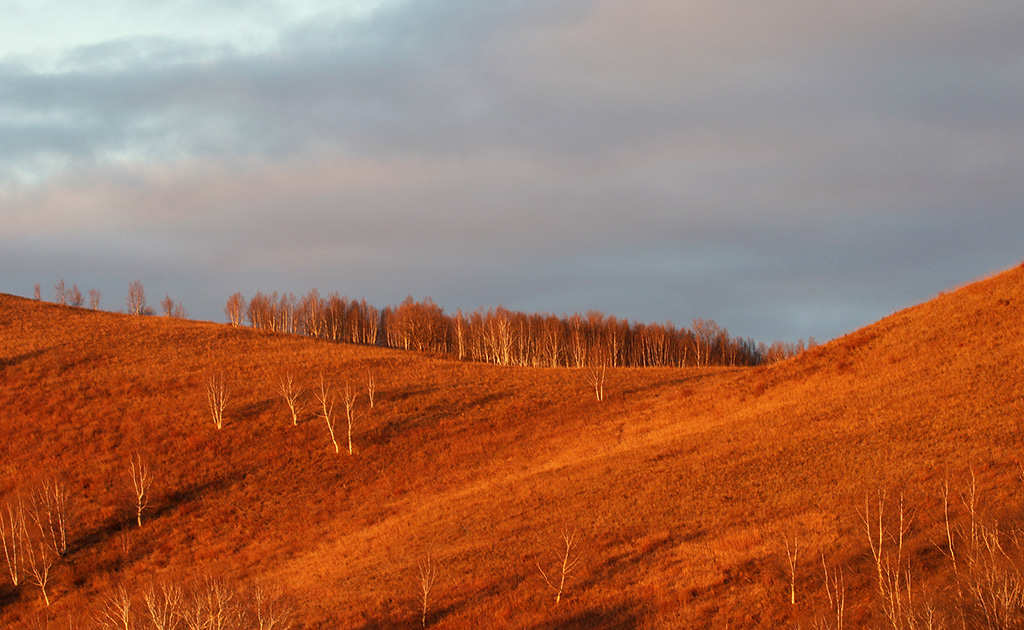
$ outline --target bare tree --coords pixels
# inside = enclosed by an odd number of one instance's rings
[[[604,393],[604,387],[606,372],[606,365],[603,363],[595,363],[589,367],[588,376],[588,380],[594,388],[597,401],[603,401]]]
[[[904,507],[902,494],[897,507],[895,532],[890,532],[884,518],[885,508],[885,495],[880,493],[877,502],[877,520],[872,516],[870,501],[866,497],[864,512],[860,515],[868,538],[869,545],[876,567],[879,594],[881,598],[883,611],[892,628],[904,628],[903,623],[911,613],[912,593],[909,571],[906,566],[903,548],[904,538],[909,531],[913,516]],[[886,549],[887,539],[893,545],[893,549]]]
[[[226,385],[222,376],[213,375],[208,379],[206,387],[206,393],[207,399],[214,424],[218,430],[222,428],[224,423],[224,411],[226,407],[227,397]]]
[[[161,301],[161,305],[164,317],[169,317],[172,315],[174,307],[174,300],[168,295],[170,294],[165,294],[165,298]]]
[[[241,325],[246,309],[246,304],[242,293],[236,292],[228,298],[224,311],[228,318],[231,325],[236,327]]]
[[[830,573],[825,561],[824,554],[822,554],[822,565],[824,573],[824,583],[829,601],[830,607],[835,617],[834,630],[843,630],[844,626],[845,618],[846,587],[843,573],[840,567]]]
[[[147,307],[143,284],[140,280],[134,280],[129,285],[129,289],[127,301],[128,312],[133,315],[141,315],[147,313]]]
[[[563,530],[562,537],[564,545],[558,555],[557,576],[552,571],[552,576],[557,582],[557,586],[543,569],[539,562],[535,563],[547,585],[556,593],[555,604],[560,603],[564,590],[566,580],[580,564],[580,558],[576,548],[580,540],[578,534],[574,531]]]
[[[0,510],[0,540],[2,544],[9,574],[13,585],[17,586],[24,575],[26,558],[25,548],[28,543],[24,505],[19,498],[16,502],[6,501],[5,510]]]
[[[183,595],[181,587],[174,583],[162,581],[158,584],[150,584],[143,593],[143,599],[150,623],[155,630],[176,630],[180,624]]]
[[[71,504],[67,487],[64,483],[54,478],[44,480],[32,498],[32,516],[42,541],[49,545],[57,556],[62,557],[66,556],[68,548],[67,530],[72,517]]]
[[[43,541],[30,541],[27,536],[25,546],[27,563],[28,581],[40,588],[46,606],[48,607],[50,603],[47,591],[47,586],[55,557],[50,547]]]
[[[132,600],[130,595],[123,585],[119,585],[106,599],[105,604],[99,615],[98,626],[104,630],[132,630],[135,626],[135,615],[132,610]]]
[[[292,373],[288,372],[280,377],[278,385],[278,390],[284,399],[291,412],[293,422],[293,426],[297,425],[298,413],[302,409],[299,398],[303,391],[303,388],[295,383]]]
[[[227,299],[227,305],[224,306],[224,313],[227,317],[227,321],[231,323],[231,326],[242,326],[242,320],[246,312],[246,298],[242,297],[242,293],[233,293]]]
[[[348,454],[353,455],[352,434],[353,423],[354,417],[354,406],[356,398],[356,393],[347,383],[346,385],[344,395],[344,399],[346,411],[347,423],[348,447]]]
[[[368,395],[369,407],[372,409],[374,406],[376,387],[375,377],[372,372],[367,371],[367,391]]]
[[[438,567],[428,555],[425,561],[418,563],[419,575],[419,597],[421,605],[421,626],[425,628],[429,606],[431,599],[431,592],[438,575]]]
[[[220,581],[208,578],[203,586],[196,589],[183,605],[180,617],[186,630],[228,629],[236,627],[241,620],[243,611],[236,598],[236,593]]]
[[[34,286],[34,298],[37,302],[41,300],[41,289],[40,284],[36,283]]]
[[[60,279],[54,286],[55,292],[55,301],[59,304],[63,306],[67,305],[68,293],[64,280]]]
[[[93,310],[97,310],[99,309],[101,294],[99,290],[95,289],[89,289],[90,308]]]
[[[171,316],[175,318],[182,319],[187,319],[188,315],[181,301],[178,301],[174,306]]]
[[[137,526],[141,528],[142,523],[141,518],[143,512],[148,506],[150,498],[149,490],[152,483],[153,477],[148,463],[139,453],[135,453],[130,460],[130,481],[133,494],[137,520]]]
[[[335,400],[334,395],[327,383],[323,374],[320,377],[319,387],[314,394],[321,409],[321,414],[324,419],[330,434],[336,453],[340,453],[340,449],[335,437],[335,433],[334,428],[336,420],[333,416],[333,411],[335,404]]]
[[[289,630],[292,626],[292,610],[285,602],[277,588],[270,588],[258,583],[252,590],[250,604],[253,620],[250,626],[257,630]]]
[[[798,544],[798,538],[794,535],[791,545],[788,537],[784,539],[789,569],[790,581],[790,601],[791,605],[795,605],[795,579],[797,562]]]

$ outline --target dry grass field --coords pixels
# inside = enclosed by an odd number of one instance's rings
[[[609,369],[602,402],[581,369],[501,367],[422,354],[263,333],[226,325],[74,309],[3,295],[0,300],[0,509],[6,520],[50,482],[68,489],[67,554],[54,559],[43,591],[27,573],[15,587],[0,556],[0,628],[157,627],[143,596],[183,588],[180,610],[247,611],[246,625],[224,620],[220,628],[775,628],[1019,628],[1024,622],[1024,564],[1018,542],[1024,506],[1024,268],[1018,267],[907,309],[783,363],[755,368]],[[338,453],[313,394],[322,379],[334,399]],[[139,526],[130,462],[143,462],[151,475]],[[288,372],[303,389],[297,426],[277,386]],[[224,427],[215,428],[206,391],[211,378],[225,385]],[[576,542],[558,602],[564,533]],[[347,453],[346,386],[353,395],[352,454]],[[40,539],[32,518],[26,518],[27,541]],[[195,616],[181,615],[176,628],[190,628]],[[368,377],[375,379],[374,406],[369,406]],[[433,577],[424,608],[422,579]],[[272,613],[288,613],[272,627]]]

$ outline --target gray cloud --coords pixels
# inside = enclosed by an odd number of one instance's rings
[[[1024,102],[1024,47],[1017,32],[1024,10],[1017,2],[870,2],[839,6],[793,0],[774,3],[635,1],[496,2],[438,1],[391,4],[358,21],[322,14],[292,22],[256,53],[225,43],[163,37],[120,38],[70,50],[46,73],[22,62],[0,59],[0,190],[6,227],[0,229],[4,289],[26,294],[38,274],[64,275],[59,266],[93,270],[115,290],[144,271],[198,301],[192,315],[219,319],[222,298],[232,291],[335,289],[382,303],[427,294],[449,309],[494,305],[557,312],[597,308],[620,316],[685,324],[695,317],[713,317],[736,334],[762,339],[834,336],[991,270],[1015,263],[1022,230],[1024,131],[1017,121]],[[127,279],[111,271],[138,267]]]

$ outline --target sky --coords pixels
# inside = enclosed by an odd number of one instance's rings
[[[124,310],[129,282],[141,279],[151,306],[168,294],[197,319],[224,321],[223,306],[230,293],[333,291],[382,306],[429,297],[451,313],[501,305],[514,310],[560,314],[595,310],[632,320],[689,326],[694,318],[713,319],[733,335],[761,341],[834,338],[1024,259],[1024,4],[1017,0],[861,0],[333,0],[0,0],[0,291],[30,297],[37,282],[51,301],[57,280],[102,292],[101,309]]]

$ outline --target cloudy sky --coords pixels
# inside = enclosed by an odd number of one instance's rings
[[[735,335],[763,340],[829,339],[1024,258],[1024,4],[1017,0],[442,0],[0,0],[0,291],[29,296],[37,282],[48,300],[58,279],[101,290],[106,310],[123,309],[129,281],[142,279],[152,305],[169,293],[195,318],[222,321],[225,298],[234,291],[338,292],[382,306],[428,295],[450,312],[493,306],[557,314],[594,309],[630,319],[688,325],[695,317],[712,318]]]

